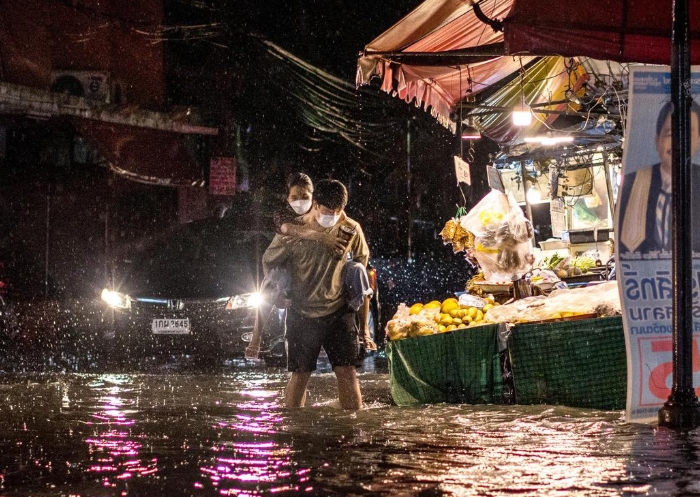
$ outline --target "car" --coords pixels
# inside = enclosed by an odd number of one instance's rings
[[[271,232],[240,228],[240,224],[224,217],[206,219],[185,224],[160,236],[132,257],[125,260],[112,285],[102,290],[101,299],[112,310],[114,343],[113,353],[129,358],[139,357],[145,354],[177,352],[191,353],[207,357],[216,357],[221,355],[242,356],[246,345],[241,336],[252,331],[258,310],[267,316],[270,310],[258,292],[263,278],[261,258],[273,236]],[[283,311],[275,310],[271,315],[277,326],[268,323],[267,329],[272,333],[282,333]]]
[[[224,217],[191,222],[166,233],[125,261],[113,282],[102,290],[101,299],[110,310],[112,320],[110,350],[116,360],[123,362],[152,354],[189,353],[205,358],[242,358],[251,337],[257,312],[264,321],[261,356],[267,363],[278,364],[285,362],[284,331],[285,311],[273,306],[260,291],[263,279],[262,255],[274,236],[273,231],[250,229],[239,219]],[[380,308],[376,298],[371,307],[371,332],[377,326]],[[376,289],[376,271],[371,267],[368,274]]]

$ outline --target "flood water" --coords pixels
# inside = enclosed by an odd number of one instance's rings
[[[0,496],[193,496],[319,495],[524,496],[700,495],[700,430],[685,434],[650,426],[625,424],[622,411],[608,412],[549,406],[499,406],[433,405],[408,408],[391,405],[386,364],[368,364],[360,376],[366,407],[355,413],[337,408],[334,375],[325,368],[311,378],[309,403],[305,409],[288,410],[280,403],[287,373],[280,369],[231,363],[214,372],[202,373],[165,365],[133,373],[0,373]]]

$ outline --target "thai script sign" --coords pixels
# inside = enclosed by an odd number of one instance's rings
[[[617,254],[618,276],[627,351],[628,380],[627,385],[627,420],[631,422],[658,422],[658,412],[670,395],[673,378],[672,357],[672,318],[674,311],[672,303],[671,232],[671,201],[673,190],[671,183],[671,132],[670,69],[666,67],[637,66],[630,69],[629,108],[623,165],[623,175],[617,198],[615,244]],[[693,247],[693,319],[700,318],[700,247]],[[693,357],[694,385],[700,385],[700,357],[698,353],[698,341],[700,337],[700,319],[694,322],[694,344]],[[700,139],[700,106],[694,105],[691,113],[692,153],[695,154]],[[700,168],[694,155],[693,166],[693,185],[700,185]],[[693,79],[700,77],[700,68],[693,68]]]

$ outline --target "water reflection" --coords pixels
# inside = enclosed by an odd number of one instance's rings
[[[97,475],[104,487],[115,488],[122,486],[124,481],[137,477],[142,477],[155,474],[158,470],[158,458],[139,457],[143,446],[140,439],[147,438],[145,434],[136,434],[131,429],[136,423],[138,391],[129,385],[130,377],[122,375],[104,375],[88,386],[96,393],[95,410],[86,424],[94,429],[95,435],[86,438],[91,461],[87,471]]]
[[[212,426],[223,440],[211,447],[213,463],[203,465],[200,469],[203,477],[213,487],[217,489],[219,495],[246,496],[261,495],[268,492],[278,494],[295,494],[312,491],[309,481],[310,468],[299,467],[293,460],[293,453],[290,442],[278,432],[284,420],[277,390],[263,390],[251,385],[251,389],[245,389],[240,392],[241,401],[236,404],[236,413],[232,420],[220,419]],[[194,488],[205,488],[205,484],[197,481]]]
[[[438,405],[398,408],[385,401],[389,377],[383,372],[362,373],[361,380],[369,405],[357,413],[335,408],[336,384],[332,373],[315,375],[310,385],[310,408],[289,411],[280,405],[287,374],[275,370],[237,368],[216,374],[26,375],[0,377],[0,496],[198,496],[318,495],[322,496],[369,495],[530,496],[551,495],[610,496],[627,495],[680,496],[700,494],[700,429],[684,434],[652,426],[624,424],[623,413],[541,406],[492,406]]]

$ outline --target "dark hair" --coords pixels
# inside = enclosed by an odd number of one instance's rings
[[[348,199],[348,195],[346,187],[339,181],[330,179],[325,179],[320,181],[316,184],[316,188],[313,194],[313,200],[318,204],[329,209],[335,210],[342,209],[346,206]]]
[[[287,181],[287,194],[294,186],[298,186],[309,190],[312,194],[314,191],[314,186],[311,178],[307,175],[300,172],[289,174]]]
[[[656,134],[657,138],[660,135],[662,128],[673,108],[673,105],[671,101],[664,104],[660,110],[657,118],[656,127]],[[691,107],[690,111],[698,116],[698,120],[700,123],[700,106],[695,100],[691,100]]]

